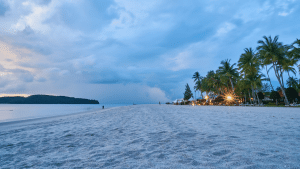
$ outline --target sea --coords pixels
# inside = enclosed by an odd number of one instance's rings
[[[86,112],[98,109],[102,109],[103,105],[105,109],[107,108],[125,106],[133,105],[131,104],[0,104],[0,123],[6,122],[10,122],[34,119],[52,117],[64,115],[74,114],[77,113]]]

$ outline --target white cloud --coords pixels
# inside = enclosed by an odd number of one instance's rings
[[[170,66],[170,70],[177,71],[185,69],[190,68],[191,60],[191,58],[189,52],[182,52],[180,53],[176,56],[173,58],[169,58],[167,62],[168,62],[168,63],[171,67]]]
[[[123,41],[127,40],[127,44],[131,40],[137,38],[146,32],[162,31],[166,31],[170,29],[174,24],[173,19],[171,14],[165,13],[158,15],[155,14],[155,10],[160,7],[161,1],[157,0],[151,1],[142,1],[120,0],[116,0],[116,5],[110,7],[109,11],[115,11],[119,14],[118,18],[112,20],[111,23],[102,30],[99,33],[98,39],[102,40],[106,40],[108,38],[112,38],[117,39]]]
[[[224,36],[231,31],[236,28],[236,25],[233,24],[228,22],[225,22],[217,31],[215,35],[215,37],[220,37]]]
[[[169,70],[175,71],[179,71],[187,69],[197,69],[202,73],[206,73],[207,70],[213,69],[212,65],[214,65],[216,55],[218,50],[219,44],[221,40],[213,38],[210,38],[206,40],[193,43],[182,49],[175,49],[175,50],[161,56],[161,60],[165,60],[162,62],[159,60],[157,64]]]
[[[43,23],[46,19],[50,18],[54,13],[55,10],[54,10],[57,6],[58,4],[52,1],[49,6],[41,6],[36,4],[32,2],[27,1],[22,3],[23,7],[24,8],[28,9],[32,12],[28,15],[21,15],[17,22],[13,26],[12,24],[12,28],[20,31],[24,30],[27,26],[29,26],[35,31],[37,31],[43,33],[48,32],[50,29],[49,25]]]
[[[264,20],[266,19],[274,13],[275,7],[271,5],[269,1],[265,1],[262,5],[261,2],[253,1],[246,3],[241,7],[239,9],[237,12],[234,16],[234,18],[238,19],[242,19],[244,23],[251,22],[249,21]]]
[[[277,0],[275,1],[266,1],[262,3],[263,2],[257,1],[253,1],[244,3],[239,9],[234,16],[234,18],[241,19],[242,19],[244,23],[246,23],[252,21],[262,21],[267,19],[272,16],[272,15],[277,14],[280,16],[287,16],[294,12],[295,2],[298,0]]]
[[[293,14],[294,9],[291,9],[291,10],[287,12],[283,11],[285,12],[279,12],[278,15],[281,16],[285,16],[283,17],[290,15],[292,12]]]
[[[161,88],[153,87],[144,87],[148,90],[145,91],[147,91],[149,95],[149,99],[153,101],[151,102],[157,102],[155,103],[159,102],[157,101],[164,102],[170,101],[166,96],[165,92],[160,89]]]

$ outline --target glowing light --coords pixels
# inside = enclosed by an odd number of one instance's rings
[[[208,96],[205,96],[205,99],[208,99]]]
[[[231,96],[227,96],[228,101],[229,100],[232,100],[232,97]]]

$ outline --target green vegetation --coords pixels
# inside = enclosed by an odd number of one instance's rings
[[[212,70],[208,71],[206,76],[202,77],[199,72],[195,72],[192,78],[194,79],[195,84],[194,89],[202,94],[204,92],[216,103],[221,103],[230,95],[234,96],[236,103],[240,102],[254,104],[259,104],[263,103],[263,99],[268,99],[271,104],[268,106],[273,106],[282,101],[285,106],[300,100],[298,94],[300,91],[300,80],[291,76],[297,74],[297,70],[293,67],[298,66],[299,71],[300,73],[300,65],[298,65],[300,57],[300,40],[298,39],[290,45],[284,45],[278,41],[278,36],[272,37],[263,36],[262,40],[258,40],[258,45],[255,52],[252,48],[245,48],[239,59],[237,64],[235,63],[231,64],[229,59],[221,61],[221,64],[216,71]],[[274,73],[280,85],[274,92],[274,88],[269,77],[270,72]],[[289,88],[285,89],[284,78],[284,73],[287,73],[288,77],[289,77],[286,83]],[[184,94],[184,98],[191,98],[191,92],[187,92],[187,84],[186,91]],[[260,73],[264,68],[266,71],[267,75]]]
[[[184,95],[184,100],[188,100],[193,97],[192,91],[191,91],[189,86],[187,83]]]
[[[298,92],[292,87],[290,87],[286,89],[286,92],[287,98],[290,103],[294,102],[297,97],[298,100],[299,95],[298,97]]]
[[[42,95],[32,95],[28,97],[0,97],[0,103],[3,104],[99,104],[99,102],[97,100],[93,100],[78,98],[62,96],[58,96]]]

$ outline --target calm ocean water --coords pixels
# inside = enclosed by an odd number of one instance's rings
[[[23,120],[39,118],[47,117],[51,117],[70,114],[83,112],[92,110],[102,108],[103,105],[106,107],[104,108],[116,107],[132,105],[133,104],[79,104],[0,104],[0,123],[3,122],[7,122]]]

